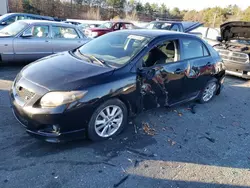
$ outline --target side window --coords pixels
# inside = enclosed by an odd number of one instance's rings
[[[182,39],[183,49],[182,59],[188,59],[201,57],[210,55],[209,54],[209,52],[208,52],[206,47],[199,41],[195,39]]]
[[[219,32],[215,29],[211,28],[209,28],[207,34],[207,38],[212,40],[216,40],[217,36],[220,36]]]
[[[176,24],[174,24],[171,28],[170,30],[175,31],[179,31],[179,26]]]
[[[114,30],[119,30],[120,28],[121,23],[120,25],[120,23],[116,23],[114,27]]]
[[[75,29],[73,28],[65,27],[53,26],[52,29],[52,34],[53,38],[58,39],[78,39],[79,37]]]
[[[16,21],[21,20],[25,20],[26,18],[26,16],[20,16],[22,15],[18,16],[17,15]]]
[[[157,64],[163,64],[170,63],[178,61],[178,56],[179,44],[178,40],[170,40],[165,42],[164,42],[150,50],[143,58],[143,66],[145,67],[149,67],[153,66]]]
[[[35,26],[34,26],[26,30],[24,33],[31,33],[33,37],[38,38],[48,38],[49,36],[49,26],[41,25],[37,25]]]
[[[29,16],[26,16],[27,21],[28,20],[32,20],[33,18]]]
[[[124,24],[124,29],[133,29],[133,25],[128,23]]]
[[[27,16],[26,19],[33,20],[39,20],[39,18],[37,17]]]
[[[169,30],[171,26],[171,24],[169,23],[163,23],[159,29]]]

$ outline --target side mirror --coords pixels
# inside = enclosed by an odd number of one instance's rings
[[[7,25],[7,22],[3,21],[2,23],[1,21],[1,25]]]
[[[28,31],[29,32],[24,32],[22,35],[23,38],[28,38],[33,36],[32,33]]]
[[[222,42],[222,37],[221,36],[217,36],[216,39],[218,42]]]

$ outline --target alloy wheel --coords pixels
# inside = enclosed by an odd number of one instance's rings
[[[115,134],[120,127],[123,121],[123,113],[122,109],[118,106],[114,105],[110,105],[110,106],[105,107],[97,116],[95,120],[95,130],[97,135],[104,138],[109,137]]]
[[[212,82],[208,84],[203,93],[202,99],[206,102],[209,102],[207,101],[211,100],[215,93],[217,86],[218,85],[214,82]]]

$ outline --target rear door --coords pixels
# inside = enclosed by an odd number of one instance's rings
[[[52,39],[53,49],[53,53],[57,53],[59,52],[72,50],[82,45],[83,44],[83,40],[81,38],[79,34],[74,27],[60,26],[53,25],[52,28]]]
[[[27,62],[34,61],[38,59],[52,54],[52,47],[50,35],[50,29],[49,24],[36,24],[38,25],[33,25],[26,29],[23,33],[33,34],[32,35],[31,37],[24,37],[20,36],[16,38],[15,38],[13,43],[15,56],[15,61],[23,61]]]
[[[186,77],[184,81],[184,85],[187,87],[185,91],[184,97],[187,98],[194,97],[198,95],[200,90],[204,87],[207,82],[211,77],[211,73],[213,70],[213,65],[214,61],[209,51],[202,41],[200,39],[196,38],[186,37],[188,38],[182,38],[181,41],[181,60],[187,62],[188,66],[188,68],[186,73]]]

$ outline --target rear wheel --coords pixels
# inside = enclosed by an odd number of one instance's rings
[[[125,104],[121,101],[117,99],[112,99],[105,102],[96,109],[92,116],[88,126],[88,136],[91,140],[96,141],[104,140],[108,138],[113,137],[119,134],[124,128],[127,122],[127,109]]]
[[[218,88],[218,84],[217,80],[213,80],[207,83],[207,84],[201,93],[199,102],[202,103],[206,103],[212,100],[212,99],[216,94],[216,92]]]

